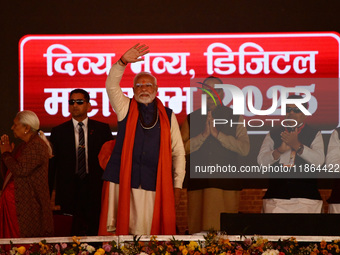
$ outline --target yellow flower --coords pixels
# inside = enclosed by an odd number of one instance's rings
[[[96,252],[96,253],[99,252],[97,253],[101,255],[105,254],[105,250],[101,248],[99,248]]]
[[[198,247],[198,243],[194,241],[190,241],[190,242],[187,246],[187,247],[189,251],[193,251]]]
[[[187,255],[188,253],[188,251],[185,247],[182,251],[182,253],[183,255]]]
[[[26,252],[26,248],[24,246],[20,246],[17,250],[19,254],[24,254]]]
[[[80,238],[76,236],[73,236],[72,238],[73,242],[77,244],[78,245],[80,245]]]

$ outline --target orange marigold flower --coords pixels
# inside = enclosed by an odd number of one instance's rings
[[[204,246],[201,250],[202,255],[203,254],[206,254],[208,252],[206,248]]]
[[[183,249],[182,252],[183,255],[187,255],[188,254],[188,250],[187,249]]]
[[[235,253],[235,255],[242,255],[243,254],[243,250],[237,250]]]
[[[18,253],[22,255],[23,254],[26,252],[26,248],[23,246],[19,246],[21,247],[17,248]]]
[[[324,240],[320,243],[320,247],[323,249],[325,249],[325,248],[327,244]]]

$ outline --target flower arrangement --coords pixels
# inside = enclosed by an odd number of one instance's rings
[[[11,245],[10,249],[6,250],[0,246],[0,255],[121,255],[159,255],[210,255],[214,254],[227,255],[291,255],[295,254],[302,255],[329,255],[340,254],[339,239],[328,243],[324,241],[317,243],[300,243],[294,238],[272,242],[259,236],[255,236],[250,238],[246,238],[242,241],[233,242],[229,240],[227,235],[211,231],[205,237],[205,241],[181,241],[174,238],[168,241],[157,241],[157,236],[152,236],[150,240],[146,242],[140,241],[140,237],[135,236],[132,242],[125,242],[118,244],[114,241],[102,245],[96,248],[86,243],[81,243],[79,237],[73,237],[73,243],[47,244],[45,240],[36,244],[17,246]]]

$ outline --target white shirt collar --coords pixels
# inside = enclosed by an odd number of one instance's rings
[[[78,121],[73,118],[72,117],[72,121],[75,128],[79,126],[78,125],[79,121]],[[88,117],[86,118],[82,121],[81,121],[84,125],[84,127],[87,127],[88,125]]]

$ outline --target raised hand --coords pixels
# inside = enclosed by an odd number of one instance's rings
[[[121,58],[121,61],[124,63],[122,64],[133,63],[144,60],[141,58],[140,57],[148,53],[149,53],[149,47],[144,44],[140,45],[140,43],[138,43],[124,53]]]
[[[11,152],[14,148],[14,143],[10,144],[8,134],[7,136],[6,134],[1,136],[0,149],[1,153],[7,152]]]

